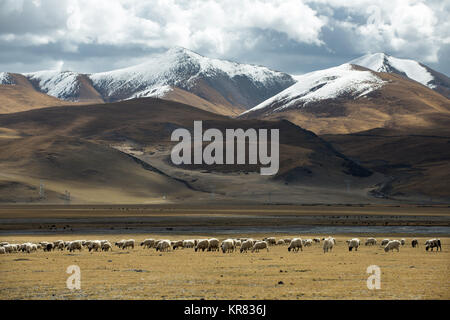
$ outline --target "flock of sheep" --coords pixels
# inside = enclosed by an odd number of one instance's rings
[[[141,248],[153,248],[157,251],[164,252],[181,248],[193,248],[195,252],[202,251],[221,251],[224,253],[231,253],[239,249],[240,253],[253,252],[258,252],[265,249],[269,252],[269,246],[280,245],[288,246],[288,251],[297,252],[305,247],[322,244],[324,253],[331,251],[336,244],[336,240],[332,237],[308,239],[294,238],[277,239],[274,237],[269,237],[261,240],[257,240],[250,238],[227,239],[220,242],[217,238],[205,239],[175,240],[177,241],[166,240],[146,239],[140,243]],[[46,251],[65,250],[72,252],[76,250],[80,251],[84,248],[93,251],[113,251],[113,245],[107,240],[80,240],[68,241],[59,240],[51,242],[45,241],[35,243],[11,244],[7,242],[0,242],[0,254],[22,252],[31,253],[40,250]],[[397,240],[383,239],[381,245],[386,253],[395,250],[400,251],[400,247],[406,244],[406,239]],[[135,239],[124,239],[113,244],[118,248],[123,250],[129,248],[134,249],[135,245]],[[426,251],[436,249],[436,251],[442,250],[440,239],[430,239],[424,243]],[[349,251],[357,251],[361,244],[360,239],[354,238],[346,241]],[[377,245],[377,240],[374,238],[366,238],[365,246],[372,246]],[[412,239],[411,244],[413,248],[418,247],[419,243],[417,239]]]

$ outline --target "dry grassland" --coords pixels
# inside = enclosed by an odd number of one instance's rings
[[[380,246],[370,247],[363,246],[356,252],[349,252],[344,241],[353,236],[336,236],[337,244],[332,253],[324,254],[319,244],[309,247],[298,253],[287,252],[287,246],[274,246],[267,252],[241,254],[237,253],[225,254],[218,252],[196,252],[192,249],[181,249],[165,253],[160,253],[137,246],[134,250],[121,250],[115,247],[112,252],[89,252],[85,250],[71,254],[66,251],[23,253],[0,255],[0,299],[237,299],[450,299],[450,238],[442,238],[443,252],[426,252],[423,243],[428,237],[419,238],[420,247],[413,249],[410,244],[411,238],[407,238],[407,244],[397,252],[385,253]],[[19,243],[27,241],[37,242],[47,240],[108,239],[112,242],[125,238],[134,238],[138,244],[144,239],[143,235],[96,235],[58,236],[2,236],[0,240]],[[70,291],[66,286],[67,275],[66,270],[69,265],[78,265],[81,270],[81,290]],[[381,269],[381,290],[368,290],[366,283],[368,276],[366,270],[369,265],[378,265]],[[171,235],[170,239],[202,238],[202,236],[178,236]],[[145,238],[163,239],[168,237],[148,234]],[[221,241],[227,236],[216,235]],[[277,235],[277,237],[292,237],[292,235]],[[253,237],[261,238],[261,234]],[[302,238],[310,237],[304,234]],[[362,241],[366,236],[360,236]]]

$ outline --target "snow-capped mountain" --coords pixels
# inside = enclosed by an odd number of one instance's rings
[[[407,77],[420,83],[448,97],[450,92],[450,79],[446,76],[417,61],[409,59],[402,59],[391,56],[384,53],[375,53],[373,54],[368,54],[348,62],[351,64],[359,65],[377,72],[384,72],[395,73]]]
[[[371,92],[382,87],[385,82],[373,73],[369,71],[359,69],[349,64],[344,64],[340,66],[318,71],[295,77],[297,83],[244,113],[251,113],[256,111],[264,113],[276,113],[289,108],[299,108],[326,100],[342,98],[349,99],[355,99],[364,97]]]
[[[37,90],[57,98],[69,101],[101,100],[105,102],[111,102],[143,97],[154,97],[165,98],[175,89],[178,101],[187,103],[194,100],[200,100],[205,105],[211,104],[220,105],[225,108],[238,108],[240,112],[252,107],[292,85],[295,81],[290,75],[280,72],[271,70],[265,67],[238,63],[205,57],[186,49],[177,47],[169,50],[165,53],[150,57],[145,63],[113,71],[90,74],[83,74],[71,71],[43,71],[23,74]],[[0,78],[0,84],[12,84],[7,73],[1,73]]]
[[[431,89],[402,75],[386,72],[376,72],[361,66],[350,64],[344,64],[337,67],[317,71],[295,77],[297,83],[242,114],[238,117],[246,119],[266,119],[273,120],[286,119],[317,134],[338,133],[353,133],[378,128],[432,128],[436,129],[442,127],[443,119],[450,117],[450,105],[447,98]]]
[[[123,69],[89,75],[94,87],[109,100],[124,99],[153,96],[162,96],[174,86],[188,91],[195,90],[198,80],[206,80],[210,86],[219,91],[238,91],[241,84],[251,91],[256,91],[263,96],[267,96],[283,87],[287,87],[295,82],[289,75],[271,70],[265,67],[242,64],[216,59],[207,58],[183,48],[174,48],[163,54],[153,57],[143,64]],[[253,104],[253,99],[238,99],[238,103],[246,106]],[[240,94],[245,96],[244,91]]]

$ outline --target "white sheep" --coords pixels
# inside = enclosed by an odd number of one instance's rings
[[[390,239],[384,239],[382,240],[380,245],[382,246],[386,246],[387,244],[388,242],[389,244]]]
[[[182,243],[183,248],[194,248],[195,246],[195,241],[193,240],[183,240],[183,245]]]
[[[290,241],[290,243],[288,249],[289,253],[292,249],[293,252],[298,252],[299,250],[303,251],[303,242],[301,238],[295,238]]]
[[[329,252],[327,251],[332,251],[332,249],[335,243],[335,241],[334,239],[330,237],[331,238],[325,238],[327,239],[323,240],[323,249],[324,253]]]
[[[6,254],[6,250],[4,246],[0,246],[0,254]]]
[[[302,245],[306,247],[308,246],[312,246],[313,242],[313,240],[311,239],[304,239],[306,240],[302,240]]]
[[[243,252],[247,252],[247,250],[251,249],[253,247],[253,243],[252,240],[246,240],[241,243],[240,251],[241,253]]]
[[[169,251],[171,247],[171,243],[170,240],[163,240],[159,241],[156,247],[156,251],[164,252],[165,251]]]
[[[70,252],[77,250],[82,251],[82,242],[80,241],[72,241],[68,243],[67,248]]]
[[[387,243],[384,249],[385,252],[392,251],[395,249],[399,252],[399,248],[401,244],[402,243],[398,240],[392,240]]]
[[[227,253],[234,252],[235,248],[234,240],[232,239],[225,239],[221,244],[221,248],[223,253]]]
[[[275,237],[267,237],[269,238],[265,238],[261,241],[263,241],[267,242],[268,245],[276,245],[276,241]]]
[[[354,238],[350,240],[347,240],[349,251],[352,251],[353,247],[354,248],[356,252],[357,250],[360,245],[360,240],[358,238]]]
[[[112,246],[110,242],[108,241],[109,242],[105,242],[101,244],[101,247],[102,251],[110,251],[108,250],[112,251]]]
[[[177,249],[178,248],[183,248],[183,240],[178,240],[176,241],[172,241],[171,244],[173,248],[173,250]]]
[[[263,249],[267,249],[267,251],[269,251],[268,244],[266,241],[258,241],[253,245],[252,250],[252,252],[259,252],[259,250]]]
[[[375,238],[367,238],[365,244],[365,246],[372,245],[370,246],[376,245],[377,241]]]
[[[140,243],[140,246],[143,246],[144,250],[146,248],[150,248],[154,246],[155,242],[155,240],[153,239],[146,239]]]
[[[135,244],[135,240],[133,239],[127,239],[129,240],[125,240],[122,245],[121,249],[125,249],[130,248],[134,249]]]
[[[285,243],[283,239],[279,239],[278,241],[277,239],[276,245],[285,245]]]

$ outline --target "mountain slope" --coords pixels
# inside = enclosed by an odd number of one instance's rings
[[[376,53],[374,54],[368,54],[349,62],[350,64],[359,65],[377,72],[382,72],[395,73],[406,77],[416,81],[442,94],[448,98],[450,98],[450,78],[440,73],[417,61],[409,59],[401,59],[382,53]]]
[[[92,191],[92,185],[101,190],[115,190],[111,195],[120,195],[121,199],[127,198],[125,194],[135,195],[131,201],[142,202],[136,196],[152,199],[157,195],[161,197],[159,190],[167,190],[167,200],[199,199],[213,193],[224,199],[266,201],[268,193],[279,195],[280,201],[323,201],[339,201],[333,195],[342,193],[342,181],[349,180],[359,187],[355,194],[343,194],[350,201],[368,201],[367,189],[382,177],[372,177],[371,173],[350,160],[314,134],[285,121],[236,120],[178,103],[159,99],[143,98],[114,103],[85,106],[76,106],[40,109],[14,114],[0,115],[0,128],[4,133],[0,138],[0,148],[5,151],[0,158],[0,171],[6,173],[0,176],[10,184],[14,182],[35,186],[40,179],[45,180],[54,192],[60,193],[67,189],[81,201],[89,201],[88,193],[80,191],[84,188]],[[173,130],[180,127],[192,129],[194,120],[203,120],[203,128],[229,129],[233,128],[280,129],[280,170],[276,176],[260,176],[259,167],[254,165],[176,166],[170,163],[170,152],[175,142],[169,141]],[[130,167],[130,176],[126,172],[127,163],[136,163],[146,170],[155,173],[150,176],[134,165]],[[126,162],[124,157],[127,153],[133,161]],[[106,195],[105,202],[111,201]],[[254,191],[260,194],[256,197]]]
[[[295,78],[299,81],[294,85],[241,115],[241,118],[276,119],[286,119],[318,134],[333,133],[349,133],[368,130],[381,127],[412,128],[426,128],[445,129],[448,125],[448,120],[450,113],[450,100],[417,82],[393,73],[378,73],[362,67],[349,64],[345,64],[337,67],[309,73]]]

